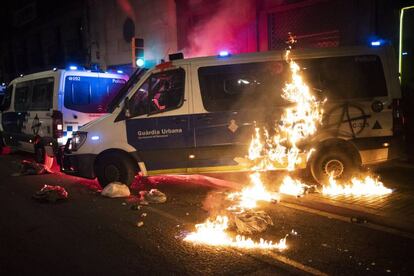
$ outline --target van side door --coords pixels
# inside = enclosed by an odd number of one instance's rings
[[[29,136],[38,136],[43,138],[46,137],[52,137],[52,114],[54,83],[54,77],[47,77],[45,78],[37,79],[32,81],[32,91],[29,100],[30,102],[27,108],[28,112],[27,117],[27,122],[26,127],[24,132]]]
[[[16,131],[14,126],[16,125],[17,121],[17,113],[13,111],[14,109],[12,105],[11,106],[12,100],[14,96],[14,89],[16,85],[17,84],[11,84],[7,87],[2,104],[2,122],[1,120],[2,126],[2,131],[5,133],[4,137],[8,142],[10,136],[6,134],[10,134]]]
[[[16,146],[22,141],[27,139],[24,134],[27,122],[27,110],[29,102],[29,98],[31,87],[31,81],[27,81],[23,82],[19,82],[14,85],[14,90],[12,94],[11,92],[10,104],[14,104],[4,111],[2,118],[2,122],[4,130],[6,144]]]
[[[283,83],[282,75],[284,63],[275,61],[267,61],[265,62],[257,62],[207,66],[200,66],[191,73],[198,75],[198,83],[194,84],[200,90],[202,106],[198,109],[206,111],[196,114],[193,119],[195,142],[195,157],[192,161],[192,167],[210,167],[237,165],[235,157],[245,157],[248,153],[249,144],[254,133],[254,128],[266,126],[267,129],[272,130],[276,119],[281,109],[278,105],[283,104],[280,96]]]
[[[186,71],[182,67],[163,71],[150,75],[137,91],[132,96],[129,101],[129,118],[126,118],[126,122],[127,140],[129,144],[136,148],[140,157],[149,171],[153,170],[172,169],[172,168],[185,170],[187,166],[188,154],[188,148],[194,144],[193,139],[188,112],[188,105],[187,98],[188,92],[185,84],[186,80]]]

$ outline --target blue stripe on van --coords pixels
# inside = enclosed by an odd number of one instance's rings
[[[253,117],[251,113],[244,112],[218,112],[216,113],[208,113],[174,116],[154,117],[126,120],[127,138],[128,143],[137,149],[148,170],[167,169],[175,168],[192,167],[233,165],[238,165],[234,160],[235,157],[244,157],[247,153],[249,144],[254,132],[254,118],[258,121],[264,114],[257,115]],[[194,158],[189,157],[194,154]]]

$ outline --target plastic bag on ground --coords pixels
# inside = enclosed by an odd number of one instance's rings
[[[68,193],[64,188],[60,186],[44,185],[42,189],[36,192],[33,196],[33,198],[39,201],[46,202],[55,202],[59,200],[63,200],[68,198]]]
[[[102,190],[101,195],[104,196],[112,198],[122,197],[126,197],[130,196],[130,191],[128,186],[119,182],[113,182],[109,184]]]
[[[269,225],[273,226],[273,221],[269,215],[263,211],[253,211],[249,210],[251,211],[246,211],[242,213],[234,215],[234,223],[237,229],[237,232],[241,234],[250,234],[259,233],[265,231]]]

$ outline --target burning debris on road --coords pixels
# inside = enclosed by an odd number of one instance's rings
[[[234,238],[229,235],[227,231],[229,227],[228,216],[218,216],[213,220],[207,219],[204,223],[195,225],[196,231],[191,233],[184,238],[185,241],[189,241],[198,244],[204,244],[214,246],[226,246],[249,249],[277,249],[282,250],[287,248],[286,241],[286,237],[281,239],[278,243],[274,243],[271,241],[267,241],[261,238],[258,243],[251,239],[244,236],[238,235]]]

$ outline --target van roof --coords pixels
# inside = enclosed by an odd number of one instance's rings
[[[22,82],[35,79],[54,76],[58,74],[66,75],[67,74],[73,74],[81,76],[98,76],[99,73],[103,78],[103,76],[112,77],[118,77],[122,78],[126,80],[129,78],[126,74],[119,74],[115,72],[93,72],[89,70],[72,70],[58,69],[56,70],[48,70],[34,73],[21,76],[14,79],[10,82],[10,84],[18,82]]]
[[[217,55],[217,56],[198,57],[171,61],[173,65],[177,66],[187,64],[197,64],[220,63],[227,64],[235,62],[240,62],[252,60],[261,61],[259,60],[277,59],[284,60],[285,50],[272,51],[268,51],[238,54],[222,57]],[[348,47],[324,48],[305,48],[292,50],[292,57],[304,58],[338,56],[345,56],[357,54],[378,54],[383,52],[390,48],[390,46],[375,47],[359,46],[350,46]]]

